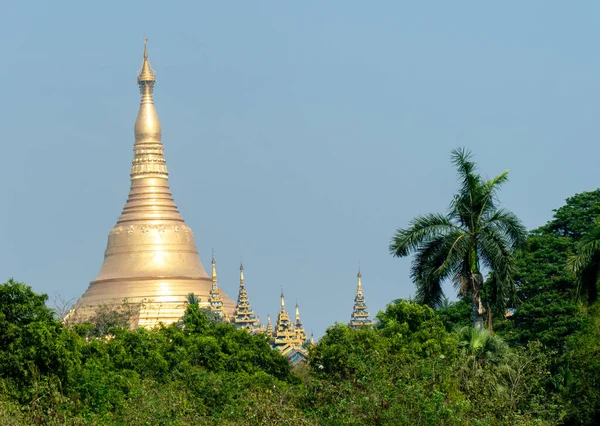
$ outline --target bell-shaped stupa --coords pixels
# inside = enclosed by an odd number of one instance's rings
[[[145,41],[143,63],[137,79],[141,94],[141,104],[134,128],[135,139],[132,166],[130,175],[131,183],[128,199],[115,227],[110,231],[103,264],[98,275],[76,304],[72,312],[76,317],[85,318],[90,316],[98,306],[106,304],[120,304],[124,301],[139,307],[132,325],[148,327],[161,322],[167,324],[177,321],[183,316],[188,295],[193,292],[202,306],[210,307],[209,300],[213,283],[200,261],[192,230],[185,223],[174,202],[168,182],[168,175],[161,138],[161,128],[153,99],[153,90],[156,78],[155,73],[150,66]],[[235,303],[221,290],[223,308],[229,315],[233,314]]]

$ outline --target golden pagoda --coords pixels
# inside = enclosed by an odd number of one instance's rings
[[[353,328],[368,327],[373,325],[373,323],[370,319],[362,289],[362,275],[359,268],[357,276],[357,289],[354,300],[353,312],[352,312],[350,321],[349,326]]]
[[[114,228],[110,231],[103,264],[98,275],[75,305],[72,315],[83,320],[91,315],[98,306],[108,304],[118,304],[124,301],[139,306],[139,312],[132,325],[148,327],[161,322],[168,324],[179,320],[184,314],[187,295],[193,293],[200,301],[200,306],[210,307],[212,283],[200,260],[192,231],[185,223],[174,202],[168,182],[168,175],[161,138],[161,128],[153,99],[153,90],[156,79],[155,73],[149,62],[145,39],[142,66],[137,78],[141,94],[141,102],[134,128],[135,143],[130,177],[131,181],[129,195],[121,215]],[[235,306],[233,301],[221,291],[220,295],[225,313],[232,314]]]

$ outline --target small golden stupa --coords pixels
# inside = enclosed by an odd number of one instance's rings
[[[167,324],[177,321],[184,315],[188,293],[194,293],[201,306],[209,307],[213,283],[201,263],[195,243],[193,232],[185,223],[174,202],[168,182],[168,175],[161,138],[161,128],[152,95],[156,78],[148,58],[145,38],[143,63],[137,79],[141,94],[141,104],[134,128],[134,154],[130,176],[131,180],[130,192],[124,208],[114,228],[110,231],[103,264],[98,275],[75,305],[71,313],[80,318],[89,317],[99,305],[118,304],[124,301],[139,306],[139,314],[133,320],[133,326],[150,327],[160,322]],[[233,314],[236,305],[224,292],[220,291],[223,307],[227,315]]]

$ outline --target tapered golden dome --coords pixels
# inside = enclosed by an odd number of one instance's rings
[[[187,295],[193,292],[200,301],[201,306],[208,306],[212,283],[200,261],[192,230],[186,225],[174,202],[168,182],[168,175],[161,136],[161,128],[153,99],[153,92],[156,76],[150,65],[145,42],[143,63],[137,78],[141,94],[140,108],[134,127],[134,154],[130,176],[131,182],[129,197],[115,227],[110,231],[103,264],[98,275],[75,306],[74,316],[84,318],[90,316],[96,307],[103,304],[121,303],[124,299],[133,304],[140,304],[139,314],[134,320],[134,326],[151,326],[160,322],[167,324],[178,320],[184,313]],[[236,304],[221,290],[223,307],[228,314],[232,314]]]

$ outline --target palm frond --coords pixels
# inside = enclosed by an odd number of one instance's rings
[[[186,303],[189,305],[199,305],[200,301],[200,299],[193,293],[189,293],[186,298]]]
[[[441,280],[437,279],[423,279],[415,282],[416,286],[416,290],[415,301],[420,304],[424,304],[430,306],[431,308],[435,309],[443,303],[444,295],[441,285]]]
[[[440,264],[444,260],[437,260],[444,256],[444,238],[440,236],[420,246],[411,264],[411,277],[417,288],[416,299],[418,303],[425,304],[434,308],[443,300],[443,292],[441,286],[441,279],[436,272]]]
[[[473,242],[471,235],[461,230],[453,233],[447,236],[446,243],[448,246],[445,256],[444,262],[438,267],[438,273],[441,275],[448,276],[450,271],[456,272],[459,269],[463,267],[464,260],[468,257],[469,252]]]
[[[503,184],[508,181],[508,170],[504,171],[504,172],[492,179],[482,183],[480,190],[480,196],[481,198],[479,207],[478,222],[487,212],[492,212],[496,210],[495,201],[496,203],[496,193]]]
[[[567,259],[567,268],[577,278],[577,296],[581,295],[582,290],[586,291],[588,297],[588,301],[592,303],[596,301],[598,297],[598,281],[600,277],[600,239],[595,239],[582,244],[579,247],[578,253],[572,256]]]
[[[481,204],[483,183],[480,175],[476,173],[476,163],[470,160],[472,156],[469,151],[463,148],[452,150],[451,156],[453,164],[457,167],[460,183],[460,187],[451,204],[450,209],[452,216],[458,219],[462,225],[470,229],[474,229],[475,219],[474,212],[479,210],[472,207]]]
[[[429,214],[418,217],[412,221],[407,229],[398,229],[393,237],[389,247],[390,254],[396,257],[404,257],[419,249],[420,245],[447,233],[457,227],[444,215],[440,214]]]
[[[486,227],[482,231],[479,237],[480,258],[484,266],[493,271],[493,280],[490,280],[492,301],[498,310],[504,309],[514,292],[514,261],[513,252],[507,240],[503,238],[503,234],[493,227]]]
[[[466,242],[465,234],[460,230],[456,230],[446,235],[443,235],[422,245],[416,253],[411,266],[411,277],[417,286],[417,294],[419,302],[423,303],[435,308],[443,301],[444,295],[441,286],[441,282],[456,275],[462,264],[462,255],[465,251]]]
[[[501,234],[503,239],[507,240],[509,243],[511,251],[517,250],[523,246],[526,240],[527,232],[525,227],[515,214],[504,209],[497,209],[487,217],[482,218],[481,228],[491,227],[495,229],[495,231]]]
[[[478,176],[476,172],[477,167],[475,162],[471,161],[472,153],[465,148],[461,147],[451,151],[451,158],[452,162],[458,171],[462,189],[471,188],[478,183]]]

